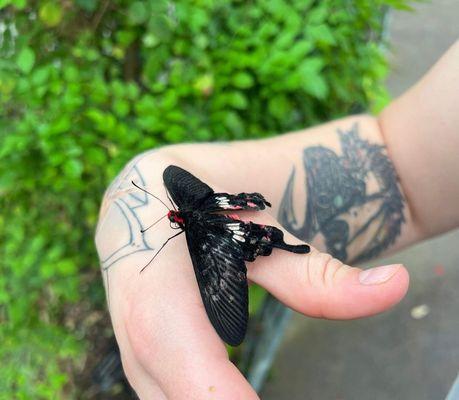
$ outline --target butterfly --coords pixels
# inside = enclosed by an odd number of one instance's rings
[[[173,204],[174,210],[169,210],[167,216],[170,222],[180,231],[165,242],[155,255],[173,238],[184,232],[198,285],[204,306],[209,319],[221,339],[231,346],[238,346],[243,340],[247,331],[248,315],[248,290],[246,261],[254,261],[257,256],[269,256],[274,248],[302,254],[308,253],[311,248],[307,245],[289,245],[284,242],[282,231],[275,227],[241,220],[237,215],[220,213],[244,210],[258,211],[272,205],[259,193],[241,193],[237,194],[215,193],[213,189],[184,169],[171,165],[164,170],[163,179],[167,191],[177,208]]]

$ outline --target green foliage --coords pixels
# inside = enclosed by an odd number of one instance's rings
[[[304,127],[374,105],[380,107],[387,99],[382,83],[387,69],[383,52],[379,44],[382,10],[386,6],[407,7],[406,0],[260,0],[252,2],[233,0],[144,0],[86,0],[50,1],[0,0],[3,27],[0,33],[0,240],[0,343],[0,392],[7,398],[53,399],[70,393],[68,378],[63,372],[65,363],[78,364],[82,360],[85,332],[77,331],[64,322],[69,309],[89,297],[93,307],[102,307],[102,288],[98,280],[83,281],[82,277],[98,268],[93,242],[98,206],[104,189],[126,161],[140,151],[169,143],[261,137]]]

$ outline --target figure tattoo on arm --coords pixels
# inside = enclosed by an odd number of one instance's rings
[[[383,146],[379,144],[374,144],[360,137],[358,124],[355,124],[348,132],[338,130],[341,148],[341,154],[322,146],[305,148],[303,152],[303,165],[305,170],[307,199],[305,215],[303,221],[298,221],[294,208],[293,189],[295,183],[296,169],[292,169],[279,210],[279,220],[287,229],[298,237],[309,242],[322,240],[328,253],[341,260],[350,263],[358,263],[377,256],[393,244],[401,231],[401,227],[405,220],[403,211],[405,202],[399,187],[395,170]]]

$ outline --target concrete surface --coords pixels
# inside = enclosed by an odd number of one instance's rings
[[[409,293],[401,303],[390,311],[372,318],[354,321],[340,322],[315,320],[295,315],[288,329],[282,346],[274,363],[272,373],[261,394],[262,400],[444,400],[459,370],[459,230],[416,246],[374,264],[382,265],[402,261],[411,271],[411,283]],[[416,13],[394,12],[391,17],[390,30],[393,70],[388,83],[391,93],[396,96],[415,83],[459,36],[459,0],[435,0],[415,5]]]
[[[394,97],[402,93],[421,78],[428,70],[455,41],[459,39],[459,0],[422,0],[414,6],[415,12],[392,12],[389,21],[389,38],[392,46],[390,59],[392,70],[388,83],[389,90]]]

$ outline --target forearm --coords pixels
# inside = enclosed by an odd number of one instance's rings
[[[459,43],[457,41],[424,78],[398,99],[393,102],[382,113],[379,119],[389,153],[392,158],[408,200],[418,230],[422,231],[424,236],[431,236],[459,226],[459,214],[457,209],[459,201]]]
[[[310,129],[265,140],[237,142],[224,145],[197,144],[167,147],[159,152],[162,158],[181,165],[217,189],[236,193],[244,191],[256,191],[264,194],[273,204],[272,212],[286,228],[300,238],[310,242],[316,247],[348,262],[376,257],[386,251],[402,247],[417,239],[402,192],[397,183],[395,171],[385,149],[378,123],[374,118],[363,115],[339,120]]]

